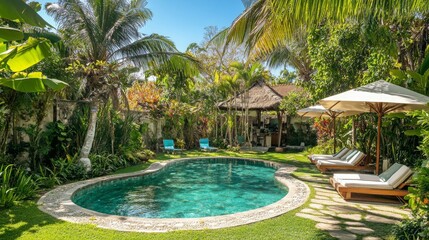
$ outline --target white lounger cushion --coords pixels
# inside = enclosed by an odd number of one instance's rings
[[[347,153],[351,150],[347,148],[343,148],[339,153],[335,155],[335,157],[340,158],[341,158],[347,154]]]
[[[399,164],[396,164],[390,168],[396,169],[400,165],[400,166],[389,178],[385,180],[376,175],[366,174],[354,174],[356,173],[349,174],[345,173],[339,174],[334,174],[333,177],[337,182],[346,187],[360,187],[364,188],[385,189],[395,189],[401,184],[408,178],[410,177],[412,173],[411,169],[404,165]],[[388,169],[386,172],[390,171]]]
[[[331,157],[340,158],[345,155],[348,151],[349,149],[345,147],[346,148],[341,149],[338,153],[334,154],[314,154],[310,155],[310,157],[311,159],[321,157]]]
[[[377,189],[393,189],[393,187],[386,182],[381,181],[380,178],[378,181],[374,181],[356,180],[348,180],[340,179],[338,182],[342,185],[346,187],[368,188]]]
[[[348,158],[353,156],[353,155],[357,153],[357,150],[348,150],[341,158],[331,157],[322,157],[314,158],[312,159],[317,161],[326,160],[331,160],[346,161],[347,159]]]
[[[401,168],[393,174],[386,182],[392,186],[394,188],[396,188],[406,180],[412,173],[411,169],[404,165]]]
[[[336,172],[333,176],[333,177],[336,181],[343,180],[354,180],[373,181],[377,181],[381,179],[376,175],[370,174],[349,173],[340,173],[336,174]]]
[[[355,150],[345,149],[347,150],[342,152],[344,153],[333,156],[315,156],[311,158],[314,160],[345,160],[347,156],[350,156]]]
[[[321,160],[317,161],[317,165],[330,165],[349,166],[355,166],[358,162],[362,160],[363,157],[365,157],[365,154],[361,152],[356,150],[356,153],[352,155],[347,157],[345,161],[343,160]]]
[[[359,151],[358,153],[353,156],[353,157],[346,161],[349,161],[347,162],[353,165],[357,165],[366,155],[363,153]]]
[[[319,160],[317,163],[317,165],[335,165],[348,166],[352,166],[351,164],[345,161],[339,160]]]
[[[333,154],[313,154],[309,156],[311,157],[309,158],[320,157],[332,157],[335,155]]]

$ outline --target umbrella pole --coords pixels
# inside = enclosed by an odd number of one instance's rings
[[[336,152],[336,117],[332,117],[333,121],[333,134],[334,136],[333,135],[334,139],[334,155]]]
[[[381,129],[382,117],[383,115],[380,111],[378,114],[378,119],[377,136],[376,154],[376,175],[380,174],[379,173],[380,154],[380,149],[381,133]]]

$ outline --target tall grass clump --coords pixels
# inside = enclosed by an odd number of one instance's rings
[[[13,165],[0,165],[0,208],[4,208],[12,206],[15,202],[33,197],[37,189],[37,185],[34,181],[31,176],[28,176],[23,168],[18,168]]]

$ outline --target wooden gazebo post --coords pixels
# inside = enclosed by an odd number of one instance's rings
[[[281,147],[281,143],[282,127],[282,111],[277,111],[278,125],[279,132],[278,137],[278,147]]]

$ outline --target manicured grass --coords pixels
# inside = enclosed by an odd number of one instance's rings
[[[7,210],[0,210],[0,239],[115,239],[298,239],[302,240],[307,239],[332,239],[326,233],[315,228],[316,222],[295,216],[298,211],[309,204],[309,201],[302,207],[278,217],[249,225],[215,230],[191,231],[180,231],[164,233],[144,233],[124,232],[102,229],[90,224],[76,224],[58,220],[42,212],[37,208],[36,201],[28,201]],[[156,159],[144,164],[119,170],[114,174],[138,171],[144,169],[149,166],[152,162],[165,160],[173,158],[207,156],[234,156],[241,157],[256,158],[279,162],[289,163],[298,167],[295,173],[298,177],[302,174],[319,174],[317,170],[308,163],[304,155],[300,154],[270,153],[263,154],[257,153],[237,153],[229,152],[203,153],[196,151],[188,151],[182,155],[168,155],[162,154],[158,155]],[[313,189],[310,197],[311,199],[314,194]],[[386,226],[380,226],[380,228],[386,228]]]

